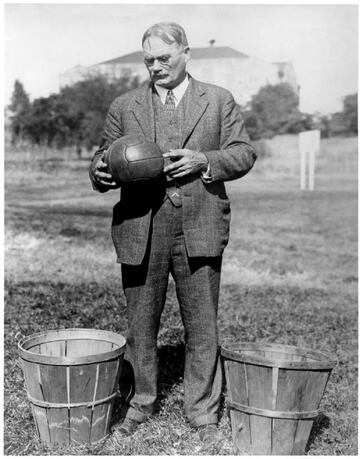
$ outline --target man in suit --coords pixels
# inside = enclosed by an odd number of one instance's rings
[[[114,207],[112,234],[118,261],[122,266],[122,281],[127,304],[129,326],[126,358],[130,363],[134,378],[133,391],[125,408],[125,418],[117,430],[121,435],[128,436],[154,412],[157,396],[157,337],[160,319],[165,301],[169,272],[174,279],[185,333],[185,368],[184,375],[185,413],[191,425],[199,430],[200,438],[205,441],[216,439],[218,435],[217,422],[222,383],[222,374],[219,357],[217,315],[222,254],[229,238],[230,205],[223,182],[243,177],[253,166],[256,156],[245,131],[241,116],[230,92],[220,87],[196,81],[186,72],[186,65],[190,58],[190,51],[184,30],[176,23],[160,23],[148,28],[143,37],[144,62],[149,72],[151,83],[118,97],[110,106],[104,129],[102,142],[92,161],[90,175],[94,188],[101,192],[117,187],[103,160],[103,153],[114,140],[128,134],[139,134],[159,145],[165,159],[164,177],[156,181],[121,186],[121,201]]]

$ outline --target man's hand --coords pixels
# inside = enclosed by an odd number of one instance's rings
[[[105,186],[109,188],[118,188],[119,186],[113,179],[112,175],[111,174],[107,172],[107,164],[103,161],[104,160],[100,157],[96,164],[95,164],[93,172],[93,177],[96,182],[101,185]]]
[[[181,177],[199,172],[206,172],[208,165],[208,159],[203,153],[191,150],[185,149],[177,149],[163,154],[163,158],[169,158],[171,162],[165,166],[164,171],[169,177],[173,178],[177,178]]]

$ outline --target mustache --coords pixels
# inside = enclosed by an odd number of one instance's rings
[[[169,75],[166,73],[160,73],[152,72],[151,75],[155,77],[165,77]]]

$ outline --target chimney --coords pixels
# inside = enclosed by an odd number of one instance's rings
[[[210,47],[214,47],[215,42],[216,40],[215,39],[211,39],[209,42]]]

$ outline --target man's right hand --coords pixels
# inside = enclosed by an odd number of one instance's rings
[[[104,159],[100,157],[94,167],[93,172],[93,177],[96,183],[105,186],[109,188],[119,188],[119,185],[114,181],[112,176],[111,174],[107,172],[107,164],[102,160]]]

